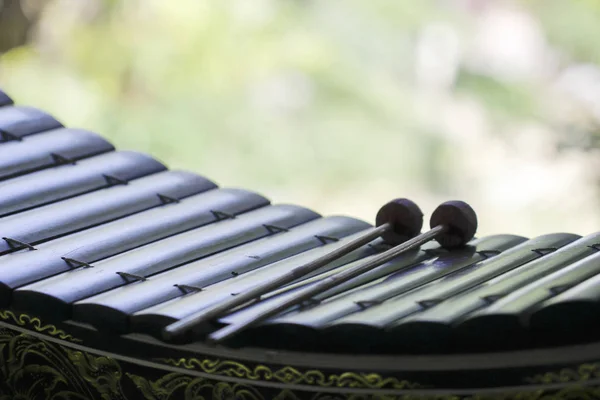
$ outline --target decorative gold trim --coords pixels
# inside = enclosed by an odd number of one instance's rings
[[[393,377],[383,377],[376,373],[367,373],[347,372],[339,374],[331,374],[327,375],[317,370],[300,371],[293,367],[287,366],[274,370],[264,365],[257,365],[251,368],[240,363],[233,361],[214,359],[201,359],[193,358],[187,359],[183,358],[177,359],[163,358],[155,361],[181,368],[196,370],[213,375],[233,377],[255,381],[272,381],[286,384],[305,385],[324,387],[372,389],[424,389],[423,385],[405,380],[400,380]]]
[[[150,380],[138,375],[126,374],[134,383],[136,387],[147,400],[205,400],[209,399],[218,400],[231,400],[235,399],[254,400],[299,400],[303,399],[318,400],[458,400],[585,400],[600,399],[600,387],[575,385],[556,390],[534,389],[521,391],[489,393],[485,394],[400,394],[402,395],[339,393],[311,393],[288,389],[278,389],[272,395],[267,397],[264,393],[251,386],[192,377],[177,373],[170,373],[156,380]]]
[[[18,317],[11,311],[7,310],[0,310],[0,319],[21,326],[29,328],[33,328],[36,332],[51,335],[67,341],[78,343],[83,342],[80,340],[75,338],[71,335],[59,329],[55,326],[50,324],[43,324],[39,318],[30,316],[26,314],[19,314]]]
[[[13,400],[45,399],[54,400],[128,400],[121,388],[121,367],[116,360],[92,354],[74,350],[64,346],[40,339],[38,337],[3,328],[0,332],[0,400]],[[40,325],[45,333],[45,326]]]
[[[409,389],[426,388],[417,383],[390,377],[384,377],[376,373],[368,373],[346,372],[339,374],[326,374],[316,369],[301,371],[291,366],[287,366],[274,370],[264,365],[257,365],[252,368],[236,361],[213,359],[182,358],[180,359],[159,359],[155,361],[181,368],[193,370],[198,370],[211,375],[233,377],[255,381],[277,382],[287,384],[300,384],[322,387],[352,388],[361,389]],[[0,310],[0,319],[24,327],[68,341],[78,343],[82,341],[50,324],[43,324],[39,318],[23,314],[16,315],[11,310]]]
[[[132,381],[143,397],[147,400],[188,400],[213,399],[218,400],[223,399],[266,400],[257,388],[242,384],[223,382],[197,377],[193,377],[178,373],[169,373],[156,380],[152,381],[142,376],[127,373],[126,376]],[[290,400],[299,398],[295,396],[293,397],[284,397]]]
[[[600,363],[587,363],[574,368],[566,368],[532,376],[525,380],[531,384],[569,384],[564,387],[553,389],[532,388],[520,391],[488,394],[457,395],[449,394],[431,395],[413,394],[391,395],[344,393],[323,393],[317,388],[348,389],[394,390],[425,389],[421,385],[404,380],[383,377],[378,374],[349,372],[337,374],[326,374],[317,370],[302,371],[288,366],[273,370],[265,365],[257,365],[251,368],[238,362],[218,359],[159,359],[162,363],[184,369],[201,371],[213,376],[209,377],[190,376],[184,372],[165,372],[118,361],[112,358],[74,349],[8,328],[0,328],[0,400],[50,399],[55,400],[131,400],[141,398],[148,400],[204,400],[208,399],[283,400],[298,400],[308,398],[312,400],[361,400],[367,398],[381,400],[493,400],[600,399],[600,387],[596,385],[584,385],[586,381],[600,378]],[[53,325],[42,323],[40,319],[23,314],[17,315],[7,310],[0,310],[1,320],[70,342],[82,342]],[[289,385],[296,388],[254,386],[261,381]],[[244,379],[249,382],[225,382],[218,378],[225,377]],[[310,393],[297,386],[314,387],[315,392]]]
[[[573,368],[564,368],[557,371],[552,371],[541,374],[537,374],[530,377],[525,378],[525,383],[536,384],[548,384],[555,383],[578,382],[584,382],[593,379],[600,378],[600,364],[596,363],[586,363]]]

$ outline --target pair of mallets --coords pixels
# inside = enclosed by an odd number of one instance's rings
[[[386,243],[394,247],[375,256],[356,266],[330,276],[300,291],[298,295],[286,302],[277,304],[263,311],[251,321],[229,325],[209,335],[208,343],[217,343],[225,341],[238,333],[314,296],[350,280],[434,239],[444,248],[449,249],[463,246],[472,239],[477,229],[477,215],[467,203],[460,201],[449,201],[442,204],[435,209],[430,219],[430,231],[420,234],[423,223],[423,214],[415,203],[407,199],[396,199],[384,205],[378,212],[376,218],[376,227],[371,229],[366,233],[331,252],[308,263],[295,268],[283,275],[247,291],[240,293],[228,300],[189,316],[167,326],[163,332],[163,337],[168,340],[180,338],[195,327],[220,317],[236,308],[309,274],[370,242],[379,237]]]

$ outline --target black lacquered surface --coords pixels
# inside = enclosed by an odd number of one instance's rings
[[[70,303],[113,288],[144,280],[152,275],[169,269],[275,233],[268,227],[273,226],[284,230],[316,218],[317,214],[301,207],[276,205],[262,208],[239,216],[233,219],[223,220],[205,227],[193,230],[138,248],[126,253],[34,283],[18,289],[13,293],[13,301],[16,308],[35,310],[37,314],[53,320],[70,317]],[[232,271],[217,265],[204,268],[197,284],[203,286],[232,277]]]
[[[160,336],[160,330],[170,323],[185,318],[272,279],[344,245],[371,228],[369,223],[349,217],[325,217],[300,206],[273,204],[263,196],[243,189],[222,189],[206,178],[184,171],[173,171],[147,155],[117,150],[99,135],[82,130],[63,128],[57,120],[38,110],[15,106],[0,91],[0,305],[51,321],[85,327],[99,337],[115,338],[119,334]],[[229,346],[269,348],[284,351],[390,354],[458,353],[538,348],[600,341],[600,233],[583,236],[565,233],[554,233],[530,239],[511,234],[482,236],[461,248],[445,250],[434,241],[400,256],[360,276],[317,295],[240,334]],[[197,326],[186,339],[201,347],[206,334],[222,326],[253,320],[263,309],[297,297],[324,279],[369,260],[389,248],[379,239],[215,320]]]
[[[447,345],[456,340],[474,340],[478,334],[466,327],[458,332],[452,331],[464,321],[469,320],[478,311],[482,311],[516,290],[597,252],[593,247],[600,239],[600,234],[595,233],[575,241],[525,265],[486,281],[468,291],[457,294],[438,305],[403,319],[401,323],[394,327],[395,332],[404,337],[413,346],[433,346],[429,338],[436,338],[436,345]],[[491,335],[489,340],[499,343],[505,342],[506,337],[495,338]]]
[[[600,271],[600,253],[593,247],[588,247],[588,251],[573,259],[572,262],[554,271],[550,270],[548,274],[514,288],[510,293],[494,301],[490,305],[471,314],[460,323],[458,329],[471,339],[481,343],[486,344],[502,335],[502,341],[509,344],[519,344],[527,339],[527,326],[529,315],[545,301],[597,275]],[[596,245],[599,235],[593,235],[588,239],[588,244]]]
[[[560,247],[577,239],[577,235],[561,234],[555,234],[539,237],[525,242],[506,251],[500,255],[480,262],[423,285],[412,291],[379,304],[374,305],[358,312],[340,318],[328,325],[326,333],[330,341],[337,337],[348,338],[358,346],[362,346],[369,350],[375,347],[390,345],[395,337],[394,327],[402,324],[403,319],[443,303],[447,299],[486,281],[543,256],[545,254],[534,250]]]
[[[287,272],[295,266],[314,260],[323,254],[344,244],[356,237],[361,233],[349,235],[334,243],[324,243],[319,240],[322,245],[294,256],[267,265],[259,270],[208,286],[203,291],[162,303],[137,312],[131,317],[132,329],[136,331],[148,331],[156,334],[159,329],[172,322],[201,310],[212,304],[230,296],[234,296],[246,289],[254,286],[263,281]],[[301,278],[297,284],[302,284],[320,274],[353,261],[375,253],[375,249],[365,246],[305,277]],[[357,221],[338,221],[355,230],[357,225],[364,227],[364,223],[357,223]],[[200,335],[206,333],[205,329],[200,329]],[[287,287],[296,286],[293,284]]]
[[[25,244],[34,245],[39,242],[102,223],[127,216],[137,212],[164,204],[167,199],[179,199],[211,189],[215,187],[213,183],[197,175],[185,172],[175,171],[166,171],[133,181],[126,185],[119,185],[37,208],[20,213],[0,218],[0,235],[3,239],[0,243],[0,254],[25,248]]]
[[[0,145],[0,180],[21,175],[45,168],[76,162],[77,160],[114,150],[112,145],[96,134],[83,130],[62,128],[43,132],[35,135],[26,136],[19,141],[9,141]]]
[[[154,276],[148,280],[135,285],[129,285],[77,302],[74,307],[74,319],[91,323],[99,329],[114,329],[122,331],[128,330],[128,319],[134,312],[148,308],[175,298],[185,297],[198,304],[207,304],[206,302],[193,296],[194,293],[211,295],[215,290],[208,290],[219,283],[205,284],[207,275],[212,270],[224,271],[228,279],[224,279],[224,284],[242,283],[252,276],[252,271],[261,272],[270,264],[324,245],[319,238],[323,236],[341,238],[367,227],[365,223],[351,218],[339,217],[329,217],[308,222],[289,231],[267,236],[263,238]],[[151,313],[146,313],[146,320],[151,319]],[[175,307],[183,311],[182,304]],[[270,274],[265,279],[269,279],[274,275]]]
[[[64,272],[75,269],[155,241],[208,224],[220,221],[224,213],[232,216],[268,205],[268,200],[258,194],[238,189],[217,189],[184,198],[177,203],[163,205],[76,233],[36,245],[36,251],[23,251],[11,253],[0,257],[0,299],[6,307],[10,295],[15,288]]]
[[[144,154],[124,151],[126,152],[111,152],[82,160],[76,163],[63,165],[39,171],[12,179],[0,182],[0,217],[88,192],[116,185],[125,185],[131,180],[162,171],[166,169],[164,165]]]
[[[311,347],[309,341],[318,341],[318,332],[344,316],[357,313],[433,281],[488,258],[494,257],[506,250],[525,241],[525,238],[511,235],[497,235],[474,240],[465,248],[449,252],[439,252],[426,261],[413,265],[407,270],[394,273],[352,290],[346,291],[331,299],[310,307],[300,307],[280,317],[271,319],[255,330],[253,337],[285,337],[287,333],[294,332],[294,342],[301,346]]]
[[[564,340],[596,340],[596,333],[600,328],[600,274],[569,287],[554,289],[545,301],[540,302],[529,311],[520,322],[529,328],[534,333],[534,337],[552,343],[559,343]]]
[[[19,141],[25,136],[45,131],[52,129],[61,128],[63,125],[54,118],[46,113],[33,107],[19,106],[8,106],[10,100],[0,92],[0,142]]]

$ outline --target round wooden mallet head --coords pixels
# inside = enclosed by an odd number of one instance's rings
[[[378,212],[376,216],[376,226],[380,226],[386,223],[390,223],[392,229],[384,233],[382,237],[385,242],[391,245],[395,246],[404,242],[420,234],[423,223],[423,214],[417,205],[410,200],[401,198],[393,200],[384,205]]]
[[[440,234],[435,238],[442,247],[449,249],[463,246],[469,242],[474,236],[478,225],[476,212],[467,203],[460,201],[449,201],[442,204],[435,209],[430,220],[430,227],[433,228],[440,225],[447,225],[449,229],[445,232]]]

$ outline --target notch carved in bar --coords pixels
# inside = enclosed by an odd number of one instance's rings
[[[147,279],[146,277],[138,275],[128,273],[124,272],[116,272],[116,273],[128,282],[141,281],[146,281]]]
[[[127,185],[129,183],[126,181],[111,175],[103,174],[103,176],[106,182],[109,186],[123,185]]]
[[[442,300],[436,299],[432,299],[428,300],[418,301],[417,304],[419,304],[423,309],[427,309],[433,307],[438,304],[442,302]]]
[[[158,193],[157,194],[157,195],[162,203],[166,205],[167,204],[175,203],[179,203],[179,200],[175,198]]]
[[[360,310],[365,310],[373,306],[381,304],[383,302],[376,300],[369,300],[365,301],[357,301],[354,303],[362,309]]]
[[[480,298],[484,301],[489,305],[494,303],[504,296],[504,294],[496,294],[494,295],[484,296]]]
[[[318,299],[312,298],[310,298],[299,303],[298,306],[300,310],[301,310],[313,307],[320,304],[322,302]]]
[[[552,294],[553,295],[557,295],[563,292],[564,292],[572,287],[572,285],[560,285],[558,286],[557,286],[549,288],[549,290]]]
[[[497,250],[481,250],[483,251],[478,251],[477,254],[478,254],[485,258],[488,258],[501,254],[501,251]]]
[[[55,165],[59,166],[61,165],[65,165],[72,164],[72,165],[76,164],[75,160],[65,157],[56,153],[50,153],[51,156]]]
[[[232,214],[221,211],[215,210],[213,210],[209,211],[213,214],[217,221],[219,221],[229,219],[235,219],[235,216]]]
[[[339,241],[339,239],[333,237],[321,235],[315,235],[315,239],[316,238],[323,244],[333,243]]]
[[[1,130],[0,131],[0,142],[18,141],[22,141],[22,138],[19,137],[11,134],[8,132]]]
[[[182,284],[175,284],[174,286],[181,290],[184,294],[193,293],[202,291],[202,288],[197,286]]]
[[[275,225],[264,224],[263,226],[268,230],[270,234],[275,234],[288,231],[288,229],[280,227],[274,226]]]
[[[20,250],[24,249],[35,250],[37,249],[32,245],[28,243],[20,241],[16,239],[5,237],[1,238],[7,243],[11,250]]]
[[[531,250],[541,256],[544,256],[553,252],[557,250],[557,248],[551,247],[547,248],[543,248]]]
[[[89,263],[65,257],[61,257],[68,265],[71,268],[77,268],[81,267],[88,268],[93,268],[93,265],[89,264]]]

